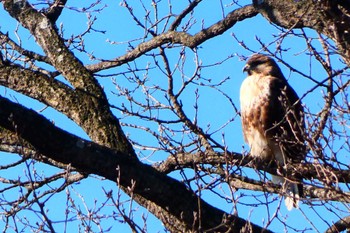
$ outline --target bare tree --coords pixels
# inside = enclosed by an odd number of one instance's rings
[[[119,5],[106,1],[80,1],[76,3],[65,0],[2,0],[1,27],[0,82],[3,88],[0,99],[0,151],[9,152],[1,154],[0,173],[0,217],[3,230],[45,232],[68,231],[73,227],[84,232],[106,232],[114,229],[110,222],[126,223],[133,232],[148,232],[148,215],[142,215],[139,222],[135,216],[141,206],[155,216],[170,232],[221,232],[318,231],[337,232],[349,228],[350,176],[349,162],[350,138],[349,122],[350,4],[345,1],[319,0],[283,1],[273,0],[255,1],[248,5],[242,1],[169,1],[120,1]],[[225,70],[233,76],[241,71],[228,69],[234,63],[242,67],[247,56],[258,52],[272,56],[280,65],[305,104],[308,156],[302,164],[289,164],[286,173],[303,177],[305,195],[299,210],[293,210],[300,217],[300,223],[291,222],[281,204],[282,188],[269,182],[268,174],[276,174],[276,168],[265,162],[252,159],[241,141],[235,142],[233,138],[241,138],[238,100],[233,95],[238,92],[240,80],[213,74]],[[81,194],[78,183],[102,183],[101,191],[106,199],[90,204]],[[274,31],[265,39],[253,23],[243,31],[235,29],[253,19]],[[86,19],[83,23],[60,20],[70,14]],[[119,30],[125,21],[133,22],[134,28]],[[58,220],[54,213],[55,205],[64,208]],[[223,36],[233,44],[223,46],[219,41]],[[104,54],[90,50],[97,42]],[[113,15],[101,20],[116,9],[124,16]],[[206,57],[207,52],[222,54],[218,57]],[[93,197],[98,190],[92,188],[87,192]],[[243,39],[243,33],[249,33],[251,40]],[[315,219],[323,224],[323,228],[315,223]],[[218,6],[208,10],[208,4]],[[114,40],[109,33],[117,33]]]

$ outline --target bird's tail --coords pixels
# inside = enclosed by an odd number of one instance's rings
[[[289,211],[293,209],[294,208],[299,208],[299,201],[301,192],[300,188],[302,188],[303,187],[298,187],[298,184],[290,181],[280,176],[276,176],[272,175],[272,182],[276,184],[282,184],[282,186],[285,192],[286,193],[284,197],[285,199],[285,204],[287,208]]]

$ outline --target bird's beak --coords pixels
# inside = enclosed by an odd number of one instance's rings
[[[243,68],[242,72],[248,72],[250,68],[250,67],[247,63]]]

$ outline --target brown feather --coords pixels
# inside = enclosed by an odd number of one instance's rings
[[[240,92],[241,112],[243,130],[245,141],[249,144],[251,151],[251,155],[275,162],[282,166],[291,161],[296,162],[300,162],[305,158],[306,152],[306,148],[304,142],[305,129],[303,112],[303,108],[299,99],[296,93],[288,83],[284,77],[280,69],[274,60],[267,56],[259,54],[255,54],[249,59],[243,70],[248,72],[248,77],[243,81]],[[301,177],[288,177],[287,180],[301,184]],[[299,184],[298,196],[302,196],[302,188]]]

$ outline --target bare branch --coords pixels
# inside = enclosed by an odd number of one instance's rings
[[[192,11],[196,8],[195,7],[203,0],[196,0],[192,2],[191,2],[185,10],[179,14],[171,25],[170,24],[169,31],[173,31],[177,29],[177,28],[181,23],[184,18],[185,17]]]
[[[1,43],[3,47],[4,45],[2,44],[7,44],[12,47],[12,49],[25,56],[31,59],[33,59],[39,61],[45,62],[49,64],[50,64],[50,60],[45,56],[38,54],[32,51],[29,51],[24,49],[19,45],[12,40],[10,39],[8,35],[1,32],[0,33],[0,45]]]
[[[126,54],[115,59],[111,61],[105,61],[92,65],[85,66],[86,68],[92,72],[96,72],[121,65],[134,60],[139,57],[152,50],[162,45],[170,43],[175,44],[181,44],[190,48],[194,48],[213,37],[219,35],[223,33],[229,29],[238,22],[251,17],[257,15],[257,12],[253,6],[249,5],[242,8],[235,10],[226,16],[226,18],[220,21],[208,28],[203,30],[192,36],[185,32],[169,31],[157,36],[146,42],[140,44],[134,49]]]

